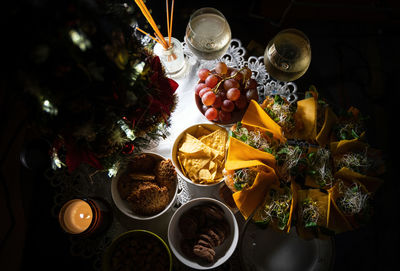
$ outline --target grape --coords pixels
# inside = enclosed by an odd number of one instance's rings
[[[216,97],[216,98],[213,104],[212,105],[213,107],[217,109],[221,107],[222,103],[222,99],[223,100],[221,96],[219,95],[221,94],[217,94]]]
[[[235,107],[234,103],[230,100],[224,100],[222,103],[221,108],[222,110],[227,112],[231,112],[233,111]]]
[[[256,101],[257,103],[259,98],[257,89],[249,89],[248,91],[247,89],[246,96],[247,100],[250,101],[252,99]]]
[[[198,76],[200,80],[205,81],[207,77],[208,77],[211,72],[207,69],[205,68],[203,68],[198,71]]]
[[[211,91],[211,88],[207,87],[204,88],[199,91],[199,95],[201,99],[203,95],[207,92]]]
[[[257,81],[254,79],[250,79],[246,81],[245,88],[243,89],[256,89],[257,87]]]
[[[205,117],[209,120],[213,120],[217,118],[218,116],[218,110],[212,107],[210,107],[210,109],[209,107],[205,113]]]
[[[228,69],[227,65],[223,62],[218,62],[216,65],[215,70],[218,74],[223,75],[227,74]]]
[[[252,75],[252,73],[251,69],[250,69],[247,67],[246,67],[241,71],[242,77],[243,75],[243,80],[245,81],[250,79]]]
[[[218,115],[218,117],[220,121],[225,122],[231,120],[231,113],[229,112],[223,111],[221,110]]]
[[[235,104],[238,109],[242,109],[246,108],[248,103],[247,98],[243,95],[241,95],[238,100],[235,101]]]
[[[234,79],[227,79],[229,80],[225,80],[223,84],[226,91],[232,88],[239,88],[240,86],[239,82]]]
[[[207,106],[211,106],[214,102],[216,98],[216,97],[215,93],[211,91],[207,91],[202,97],[202,103]]]
[[[208,109],[209,107],[203,104],[202,107],[202,112],[205,113]]]
[[[221,101],[225,100],[226,98],[226,92],[224,91],[219,91],[218,93],[218,97],[219,95],[221,97]]]
[[[196,85],[195,90],[195,94],[198,95],[199,95],[200,90],[208,86],[205,85],[207,84],[201,83],[200,83]]]
[[[219,83],[219,78],[216,76],[212,74],[211,74],[205,79],[205,83],[208,87],[212,88],[217,85],[218,81]]]
[[[237,70],[233,70],[230,75],[231,76],[235,76],[232,78],[239,82],[241,82],[243,79],[243,75],[239,72]]]
[[[232,88],[228,90],[226,94],[227,98],[232,101],[235,101],[239,99],[240,95],[241,94],[239,89],[237,88]]]

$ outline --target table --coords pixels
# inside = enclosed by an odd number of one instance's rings
[[[94,269],[101,270],[101,256],[112,240],[122,233],[132,229],[147,229],[154,232],[167,240],[168,222],[176,208],[193,198],[199,197],[196,191],[191,191],[183,179],[179,179],[179,192],[174,206],[170,210],[154,220],[148,221],[136,221],[126,216],[120,212],[113,202],[110,189],[112,180],[105,172],[97,173],[92,169],[83,165],[71,176],[64,170],[53,172],[48,171],[47,177],[57,192],[54,200],[53,215],[57,217],[58,211],[64,202],[74,197],[95,195],[103,198],[112,204],[114,218],[111,226],[103,235],[93,238],[84,238],[70,237],[71,246],[70,251],[73,256],[92,258]],[[198,110],[194,98],[193,90],[197,80],[197,70],[201,67],[212,69],[217,61],[196,61],[184,42],[183,44],[186,61],[185,66],[181,72],[172,78],[180,85],[176,92],[178,99],[177,105],[170,119],[170,135],[165,139],[153,144],[147,151],[158,153],[166,158],[171,158],[171,148],[175,139],[186,127],[199,123],[210,123]],[[230,46],[222,59],[229,66],[237,68],[247,65],[253,72],[253,76],[259,83],[258,89],[261,102],[267,95],[278,94],[284,96],[290,101],[295,102],[297,98],[297,86],[292,82],[281,82],[273,80],[265,70],[262,57],[251,56],[246,59],[246,51],[242,46],[240,40],[232,39]],[[256,230],[252,230],[252,234],[248,235],[244,241],[244,245],[250,247],[249,252],[252,256],[258,257],[257,240],[261,238]],[[324,252],[322,256],[318,256],[316,267],[331,265],[329,257],[332,253],[331,243],[325,243],[322,248]],[[220,270],[240,270],[240,264],[237,250],[228,262]],[[239,227],[241,231],[245,221],[239,212],[235,212]],[[289,237],[283,236],[273,239],[278,243],[284,243],[287,238],[296,238],[292,233]],[[175,270],[190,270],[183,266],[175,259]],[[220,200],[217,190],[209,196]],[[262,237],[272,236],[262,233]],[[321,248],[317,242],[317,250]],[[302,243],[298,243],[301,249]]]

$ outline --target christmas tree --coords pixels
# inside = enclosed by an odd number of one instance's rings
[[[11,62],[15,63],[14,76],[10,76],[9,81],[14,80],[14,88],[22,89],[25,94],[33,98],[38,113],[32,118],[40,127],[43,134],[52,141],[52,155],[58,166],[65,164],[69,171],[74,171],[83,161],[97,169],[107,169],[120,162],[167,135],[168,119],[176,104],[175,90],[177,86],[176,82],[166,77],[160,61],[148,48],[144,47],[135,35],[132,25],[141,15],[133,1],[126,3],[121,1],[81,0],[57,1],[37,0],[26,1],[10,12],[23,21],[18,40],[10,50],[19,51]]]

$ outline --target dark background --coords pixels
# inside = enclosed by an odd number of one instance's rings
[[[188,1],[176,0],[175,5],[173,36],[182,40],[190,14],[197,8],[208,6],[217,8],[225,15],[231,27],[233,37],[241,40],[249,55],[262,56],[269,40],[282,29],[293,27],[301,30],[309,37],[312,48],[312,60],[308,72],[296,82],[300,91],[306,91],[311,84],[316,86],[321,96],[344,108],[352,105],[369,115],[368,139],[373,147],[384,150],[386,156],[387,172],[384,177],[385,185],[377,192],[375,215],[369,225],[359,230],[338,235],[335,239],[336,246],[334,270],[391,270],[397,264],[399,236],[397,228],[398,205],[397,200],[399,190],[398,177],[394,175],[396,165],[394,160],[395,154],[397,121],[393,117],[400,115],[393,110],[397,107],[399,68],[398,70],[400,30],[399,5],[397,1],[342,0],[312,1],[260,1],[256,0],[238,1]],[[0,270],[56,269],[61,270],[91,270],[91,260],[69,256],[70,243],[67,236],[62,233],[57,221],[51,214],[54,192],[40,170],[27,169],[20,164],[20,151],[38,137],[24,121],[27,113],[21,102],[17,100],[1,85],[0,108],[3,119],[0,147],[1,155],[0,218]],[[165,1],[147,1],[147,6],[153,10],[153,16],[161,27],[161,32],[165,33]],[[34,159],[40,167],[40,159]]]

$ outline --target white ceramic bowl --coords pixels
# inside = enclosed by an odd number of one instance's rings
[[[235,217],[231,210],[224,204],[216,199],[208,198],[198,198],[192,200],[181,206],[176,210],[171,219],[168,228],[168,238],[169,246],[173,253],[180,262],[189,267],[200,270],[206,270],[215,268],[221,265],[229,259],[235,250],[239,239],[239,231],[237,222]],[[178,226],[180,218],[185,212],[194,207],[202,204],[214,204],[218,206],[223,210],[225,218],[230,228],[230,232],[223,243],[215,249],[216,254],[214,263],[210,264],[200,264],[199,262],[185,256],[180,247],[180,243],[183,238]]]
[[[212,131],[219,129],[224,129],[224,127],[219,126],[215,124],[207,123],[199,123],[201,124],[196,124],[188,127],[179,134],[176,138],[173,145],[171,153],[171,159],[180,178],[181,178],[186,182],[191,193],[197,197],[209,197],[217,195],[219,185],[223,180],[219,182],[212,184],[201,184],[193,182],[190,178],[186,177],[183,173],[179,162],[177,158],[178,146],[181,140],[186,133],[192,133],[196,130],[198,126],[202,126]]]
[[[113,200],[118,209],[123,213],[128,216],[134,219],[141,220],[150,220],[156,218],[160,216],[169,210],[174,204],[177,196],[178,190],[178,181],[176,177],[175,183],[175,187],[174,196],[170,200],[167,206],[160,212],[156,214],[151,216],[147,216],[136,214],[131,208],[128,201],[121,198],[118,188],[118,181],[120,176],[125,172],[122,168],[112,180],[111,185],[111,192]],[[165,160],[167,159],[158,154],[150,152],[146,152],[145,154],[149,154],[157,159]]]

